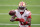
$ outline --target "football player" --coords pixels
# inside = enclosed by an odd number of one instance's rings
[[[12,22],[15,21],[19,21],[19,27],[31,27],[31,12],[27,10],[26,9],[26,3],[24,2],[20,2],[17,10],[12,10],[9,12],[9,16],[10,15],[13,17],[9,20]],[[17,17],[16,19],[14,18]]]

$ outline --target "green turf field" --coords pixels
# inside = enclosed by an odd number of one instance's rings
[[[9,13],[8,12],[11,10],[14,10],[18,8],[18,6],[17,6],[20,1],[22,1],[26,2],[27,6],[27,9],[31,11],[32,15],[32,19],[31,23],[33,24],[37,24],[37,25],[33,25],[30,27],[40,27],[40,4],[40,0],[0,0],[0,27],[20,27],[17,25],[5,25],[8,24],[18,24],[18,22],[10,22],[10,20],[11,16],[7,14]],[[15,5],[15,6],[14,7],[14,5]],[[2,26],[2,24],[3,24],[3,25]],[[38,25],[38,24],[39,24],[39,25]]]

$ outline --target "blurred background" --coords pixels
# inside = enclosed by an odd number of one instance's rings
[[[32,24],[31,27],[40,27],[40,0],[0,0],[0,27],[19,27],[18,22],[14,21],[16,22],[10,22],[10,20],[11,16],[7,13],[11,10],[14,10],[18,8],[18,6],[19,2],[23,1],[28,5],[26,6],[28,10],[30,10],[32,14],[32,18],[31,23]]]

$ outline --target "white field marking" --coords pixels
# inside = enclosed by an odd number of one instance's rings
[[[40,7],[40,5],[27,5],[25,6],[34,7]],[[1,6],[19,6],[17,5],[0,5]]]
[[[1,25],[20,25],[18,24],[0,24]],[[33,25],[40,25],[40,24],[30,24]]]
[[[0,13],[0,15],[10,15],[7,13]],[[40,14],[31,14],[34,15],[40,15]]]
[[[8,15],[8,13],[0,13],[0,15]]]
[[[34,15],[40,15],[40,14],[31,14]]]

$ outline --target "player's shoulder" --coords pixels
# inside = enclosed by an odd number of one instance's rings
[[[32,12],[28,10],[29,14],[30,13]]]
[[[27,10],[26,9],[26,14],[31,15],[31,11]]]
[[[31,11],[27,10],[25,10],[26,12],[31,13]]]
[[[31,11],[27,11],[29,12],[29,17],[31,15]]]

